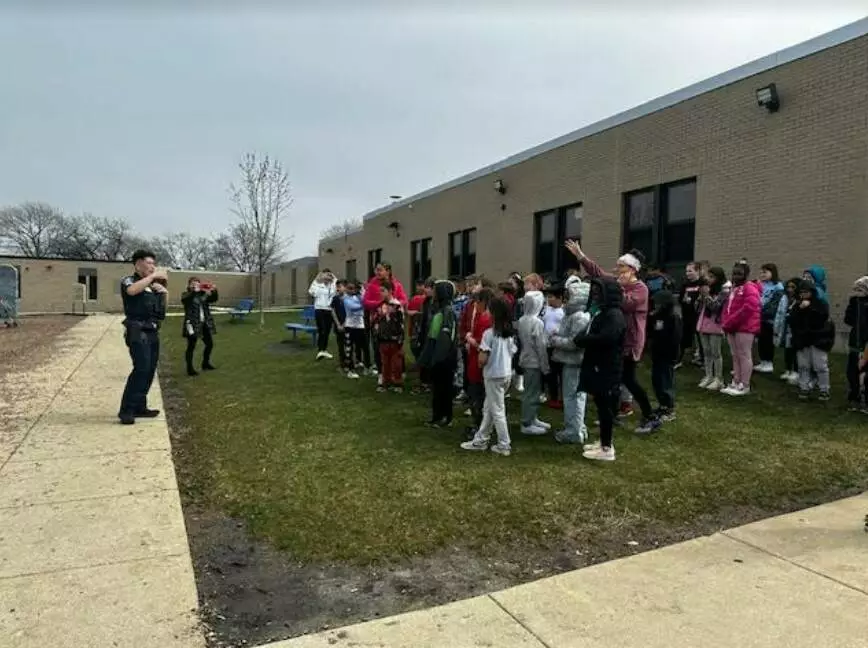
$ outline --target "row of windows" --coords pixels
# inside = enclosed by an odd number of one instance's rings
[[[692,260],[694,255],[697,187],[695,177],[673,183],[655,186],[624,194],[621,238],[623,250],[638,249],[645,255],[647,264],[657,265],[669,271],[676,271]],[[582,202],[568,205],[539,212],[534,215],[533,232],[534,247],[533,270],[539,274],[563,277],[566,272],[577,265],[577,261],[562,245],[568,239],[582,240],[583,209]],[[450,276],[466,277],[476,272],[477,229],[472,228],[450,233],[448,237],[448,267]],[[432,271],[431,254],[432,238],[413,240],[410,245],[412,281],[429,277]],[[382,260],[382,247],[368,251],[368,277],[373,276],[376,267]],[[348,260],[346,264],[346,278],[357,280],[356,260]]]

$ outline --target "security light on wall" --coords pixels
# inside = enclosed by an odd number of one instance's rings
[[[496,191],[502,195],[506,193],[506,187],[504,183],[501,179],[496,179],[494,182],[494,187],[495,191]]]
[[[401,236],[400,235],[400,224],[397,222],[392,222],[387,226],[394,231],[396,238]]]
[[[325,251],[326,254],[331,254],[334,252],[333,248],[326,248]]]
[[[780,101],[775,84],[772,83],[767,86],[760,88],[756,91],[756,96],[758,105],[767,109],[771,113],[776,112],[780,107]]]

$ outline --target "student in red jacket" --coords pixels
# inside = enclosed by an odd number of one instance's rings
[[[407,295],[400,281],[393,276],[391,264],[382,261],[376,266],[375,276],[370,279],[364,288],[362,300],[365,311],[366,329],[371,331],[371,315],[379,308],[382,303],[381,287],[384,281],[389,283],[393,286],[392,297],[396,300],[406,309],[408,302]],[[379,385],[383,385],[382,372],[382,363],[379,351],[379,346],[371,335],[371,340]]]
[[[733,364],[733,384],[720,392],[730,396],[744,396],[750,393],[750,383],[753,367],[752,348],[755,336],[759,334],[761,326],[761,289],[757,282],[749,280],[750,268],[746,263],[738,262],[734,267],[731,274],[732,288],[722,315],[722,328],[726,335],[730,347]]]

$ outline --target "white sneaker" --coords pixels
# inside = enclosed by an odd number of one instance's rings
[[[754,369],[757,373],[768,374],[774,372],[774,365],[770,362],[761,362],[755,366]]]
[[[348,371],[346,375],[348,379],[359,379],[359,374],[358,374],[354,371]]]
[[[723,387],[720,391],[721,394],[728,395],[732,395],[732,393],[738,389],[738,385],[735,383],[731,384]]]
[[[794,386],[798,384],[799,380],[799,375],[795,372],[791,372],[787,380],[787,383]]]
[[[516,391],[520,393],[524,392],[524,383],[523,376],[520,375],[516,377],[515,382],[515,387]]]
[[[787,371],[785,371],[780,375],[780,379],[783,381],[788,381],[790,377],[791,372]]]
[[[538,427],[534,425],[528,425],[530,426],[521,425],[521,433],[530,436],[538,436],[543,435],[547,433],[547,429],[542,427]]]
[[[750,391],[749,387],[740,384],[735,386],[734,386],[729,390],[725,392],[727,395],[736,397],[749,395]]]
[[[590,443],[583,445],[583,451],[597,451],[601,449],[601,443],[598,441]]]
[[[490,451],[495,454],[503,456],[510,456],[511,452],[511,448],[507,446],[502,446],[499,444],[495,444],[490,447]]]
[[[325,351],[321,351],[317,353],[316,358],[318,360],[331,357]]]
[[[378,373],[377,376],[377,382],[378,386],[382,386],[383,384],[383,375],[380,373]]]
[[[484,451],[488,449],[488,442],[481,442],[474,440],[460,443],[460,447],[465,450],[476,451]]]
[[[533,422],[533,426],[543,428],[547,430],[550,430],[552,426],[549,424],[537,418]]]
[[[539,402],[542,404],[544,404],[548,402],[548,396],[544,394],[541,394],[539,398]]]
[[[583,457],[590,460],[605,461],[615,461],[615,453],[614,448],[604,448],[600,447],[599,449],[584,451],[583,453]]]
[[[473,416],[472,415],[472,410],[468,408],[464,411],[464,415],[467,417]]]
[[[710,391],[720,391],[725,386],[721,380],[715,378],[711,380],[711,382],[705,387]]]
[[[324,358],[329,359],[333,359],[333,355],[329,352],[328,351],[324,351],[320,353],[322,354]]]
[[[702,379],[698,385],[699,389],[700,388],[706,389],[712,381],[713,383],[713,378],[708,376],[707,376]]]

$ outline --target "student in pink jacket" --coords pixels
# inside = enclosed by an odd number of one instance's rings
[[[727,336],[733,362],[733,384],[720,392],[732,396],[744,396],[750,393],[750,382],[753,369],[752,347],[755,336],[759,333],[761,325],[761,289],[757,282],[749,280],[750,267],[745,263],[736,263],[731,274],[732,287],[729,297],[723,310],[722,327]]]
[[[370,316],[382,303],[381,285],[383,281],[391,282],[393,289],[392,296],[406,309],[408,302],[406,293],[401,283],[392,273],[392,268],[389,263],[381,262],[376,267],[374,276],[366,284],[363,292],[362,301],[365,311],[365,327],[369,337],[369,343],[371,344],[378,376],[378,384],[382,384],[382,366],[379,346],[370,333]]]
[[[623,347],[622,384],[633,397],[641,409],[642,418],[636,430],[637,433],[646,434],[656,431],[662,423],[652,409],[647,393],[638,381],[636,371],[644,349],[649,300],[648,288],[638,277],[641,266],[641,262],[635,253],[629,252],[619,257],[617,263],[616,278],[622,290],[623,298],[621,307],[625,318],[626,330]],[[612,276],[585,255],[577,241],[566,241],[566,247],[579,261],[583,269],[592,277]]]

